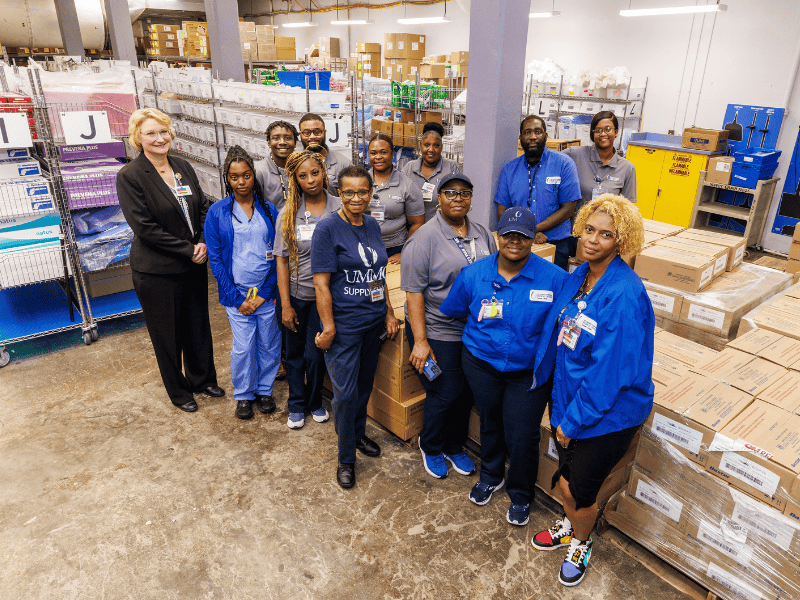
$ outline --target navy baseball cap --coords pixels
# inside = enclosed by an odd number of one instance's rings
[[[440,180],[436,190],[437,196],[444,186],[448,183],[452,181],[461,181],[468,185],[470,189],[473,189],[474,187],[470,179],[465,175],[457,173],[452,173],[445,176]]]
[[[523,207],[509,207],[498,220],[497,225],[497,232],[500,237],[509,233],[519,233],[532,239],[535,237],[537,224],[535,215],[530,209]]]

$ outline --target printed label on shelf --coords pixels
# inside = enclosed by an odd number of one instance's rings
[[[753,550],[745,545],[733,540],[726,538],[721,531],[713,525],[705,521],[699,526],[697,536],[700,541],[712,547],[736,560],[740,565],[747,566],[750,564],[753,554]]]
[[[88,143],[106,143],[114,141],[111,133],[106,111],[77,111],[75,112],[60,112],[60,117],[65,139],[67,145],[84,145]]]
[[[725,313],[720,311],[693,304],[690,305],[687,318],[692,321],[711,326],[717,329],[722,329],[725,317]],[[727,257],[721,257],[724,259]]]
[[[737,503],[732,514],[732,520],[742,525],[752,531],[757,532],[760,536],[769,540],[776,545],[785,549],[788,548],[793,538],[793,529],[781,524],[775,520],[767,516],[749,510]]]
[[[28,148],[33,146],[30,129],[26,113],[6,113],[0,115],[0,148]]]
[[[695,454],[699,454],[702,441],[702,433],[687,426],[671,419],[660,414],[654,414],[652,431],[665,440],[673,443]]]
[[[707,571],[707,576],[714,581],[730,590],[735,594],[744,598],[756,600],[763,600],[762,594],[757,590],[723,568],[710,561]]]
[[[770,471],[766,468],[745,457],[735,452],[727,451],[722,453],[722,458],[720,464],[720,470],[754,487],[760,491],[770,496],[774,495],[780,482],[780,476]]]
[[[671,296],[652,291],[648,289],[647,293],[651,301],[653,308],[661,310],[665,312],[672,313],[674,309],[675,298]]]
[[[663,492],[659,489],[651,485],[643,480],[639,480],[637,486],[635,497],[663,514],[675,522],[679,522],[683,507],[683,503]]]

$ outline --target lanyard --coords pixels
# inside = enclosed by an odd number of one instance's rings
[[[470,246],[471,254],[467,252],[467,251],[463,243],[463,238],[456,236],[454,240],[456,244],[459,248],[467,261],[468,264],[472,264],[476,258],[475,243],[474,238],[470,240]]]
[[[585,299],[587,299],[592,290],[586,292],[580,289],[578,291],[568,304],[560,311],[558,320],[560,321],[564,313],[567,308],[573,301],[577,301],[578,313],[575,318],[577,319],[581,315],[583,310],[585,309],[587,305]],[[588,270],[581,288],[584,288],[588,279]]]
[[[536,174],[541,163],[541,159],[537,163],[533,171],[533,174],[531,174],[531,169],[530,164],[526,162],[527,167],[528,171],[529,187],[529,191],[528,206],[530,208],[535,199],[532,199],[532,195],[534,187],[534,183]]]
[[[281,170],[274,161],[274,157],[272,153],[270,153],[270,157],[279,174],[279,178],[281,185],[284,200],[288,199],[288,194],[285,182],[284,183],[285,171],[282,174]]]
[[[357,241],[360,245],[361,242],[356,229],[352,223],[347,215],[346,211],[342,208],[342,213],[347,221],[351,226],[352,230]],[[367,239],[367,248],[372,254],[374,251],[371,246],[371,242],[369,236],[367,223],[364,221],[364,227]]]

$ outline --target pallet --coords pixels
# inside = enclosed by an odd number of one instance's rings
[[[628,555],[676,589],[696,600],[722,600],[719,596],[699,584],[657,556],[652,552],[639,544],[627,535],[607,522],[605,518],[601,516],[596,526],[596,533]]]

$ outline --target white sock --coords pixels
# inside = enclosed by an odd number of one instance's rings
[[[572,526],[570,521],[568,517],[565,515],[562,520],[562,521],[564,528],[568,529],[572,529]]]

